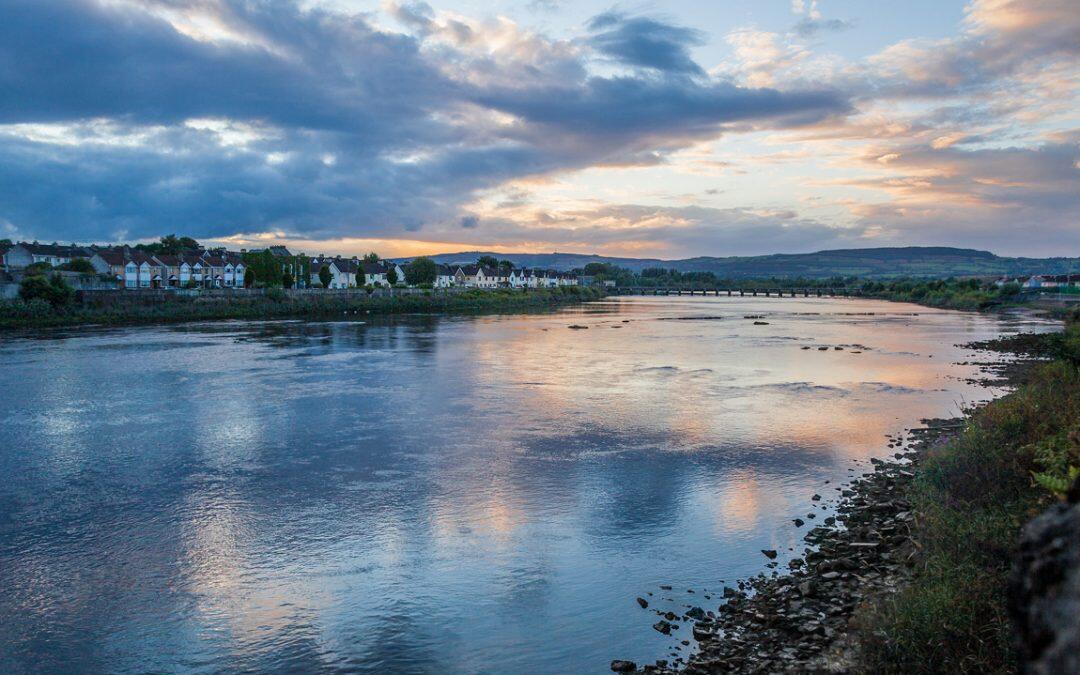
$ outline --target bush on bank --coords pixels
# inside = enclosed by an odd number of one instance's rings
[[[541,289],[524,292],[507,289],[488,290],[476,289],[453,293],[432,293],[386,296],[362,294],[309,294],[291,297],[281,289],[270,289],[265,295],[180,299],[142,306],[88,307],[80,304],[54,305],[39,298],[0,302],[0,328],[25,328],[90,324],[113,325],[235,319],[252,320],[290,318],[326,319],[364,313],[402,313],[496,311],[540,308],[603,298],[603,291],[597,288],[568,286],[551,289]]]
[[[919,468],[910,496],[917,518],[915,538],[920,547],[917,573],[912,583],[895,596],[864,609],[856,616],[865,672],[1013,672],[1016,666],[1011,625],[1006,610],[1007,581],[1021,526],[1044,509],[1080,469],[1080,323],[1073,319],[1064,333],[1045,337],[1046,351],[1057,359],[1036,369],[1025,384],[1012,393],[979,409],[969,420],[964,432],[952,441],[928,453]]]

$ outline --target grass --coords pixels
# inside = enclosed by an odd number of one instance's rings
[[[112,307],[88,307],[77,304],[55,307],[41,300],[0,302],[0,329],[17,329],[85,325],[131,325],[213,320],[244,319],[252,320],[293,318],[326,319],[361,313],[375,314],[498,311],[537,309],[603,298],[603,290],[595,288],[566,286],[554,289],[542,289],[526,292],[507,290],[472,290],[456,293],[387,296],[312,294],[294,297],[281,293],[258,296],[171,298],[165,302],[143,305],[119,305]]]
[[[909,496],[917,516],[915,538],[920,548],[916,575],[911,583],[896,595],[860,610],[855,622],[862,647],[862,671],[879,673],[938,672],[996,673],[1015,672],[1016,663],[1006,602],[1008,577],[1020,529],[1057,497],[1036,476],[1061,476],[1080,463],[1080,324],[1073,318],[1064,333],[1047,337],[1044,351],[1058,358],[1037,368],[1019,389],[972,414],[962,435],[928,453],[919,468]]]

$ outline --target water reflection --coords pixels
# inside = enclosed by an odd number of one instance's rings
[[[962,381],[973,373],[957,343],[988,337],[1026,322],[862,301],[803,299],[633,298],[533,316],[410,317],[327,323],[233,323],[50,334],[50,339],[4,339],[0,348],[0,550],[0,666],[1,670],[374,670],[490,672],[604,672],[614,656],[646,662],[663,657],[682,638],[657,635],[632,598],[653,590],[657,607],[703,602],[702,597],[658,592],[662,583],[704,589],[761,570],[760,548],[793,548],[800,534],[790,520],[812,508],[809,496],[848,478],[852,460],[883,453],[883,436],[925,417],[954,413],[961,403],[986,396]],[[765,327],[742,317],[765,314]]]

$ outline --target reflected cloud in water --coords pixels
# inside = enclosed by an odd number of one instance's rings
[[[762,570],[761,548],[795,547],[800,533],[790,520],[812,508],[809,497],[848,478],[852,460],[883,454],[884,436],[927,417],[955,413],[958,402],[986,396],[963,381],[974,373],[958,344],[1038,322],[952,313],[866,301],[802,299],[626,298],[536,315],[368,317],[339,323],[245,322],[52,333],[48,339],[0,339],[0,473],[0,577],[0,666],[54,670],[347,670],[604,672],[613,655],[648,662],[665,655],[678,638],[657,635],[632,599],[667,583],[705,588]],[[767,327],[742,318],[764,313]]]

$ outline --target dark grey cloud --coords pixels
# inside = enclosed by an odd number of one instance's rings
[[[425,42],[425,34],[448,30],[421,1],[395,7],[395,15],[417,34],[394,34],[375,28],[364,16],[301,9],[293,2],[142,0],[130,3],[100,3],[94,0],[0,0],[0,221],[9,221],[26,237],[87,240],[150,237],[177,230],[203,237],[281,229],[305,237],[389,236],[449,222],[469,227],[460,209],[479,192],[513,179],[601,164],[651,164],[663,161],[665,153],[720,133],[726,123],[751,120],[780,127],[806,123],[846,111],[845,97],[827,90],[789,92],[742,88],[700,77],[685,49],[699,37],[686,29],[610,14],[591,22],[599,50],[645,70],[616,78],[589,77],[587,55],[539,38],[517,50],[527,54],[499,59],[479,51]],[[151,9],[198,8],[212,13],[241,39],[194,40]],[[56,143],[5,125],[60,125],[73,142]],[[213,129],[186,124],[194,119],[214,119],[252,132],[240,143]],[[479,38],[465,24],[448,28],[462,43]],[[491,112],[513,114],[514,124],[494,123]],[[108,120],[108,133],[99,134],[91,120]]]
[[[589,20],[588,27],[592,33],[589,42],[599,52],[623,64],[666,72],[693,75],[704,75],[704,70],[690,57],[689,48],[703,43],[703,35],[698,31],[646,17],[632,17],[616,12],[606,12]]]

